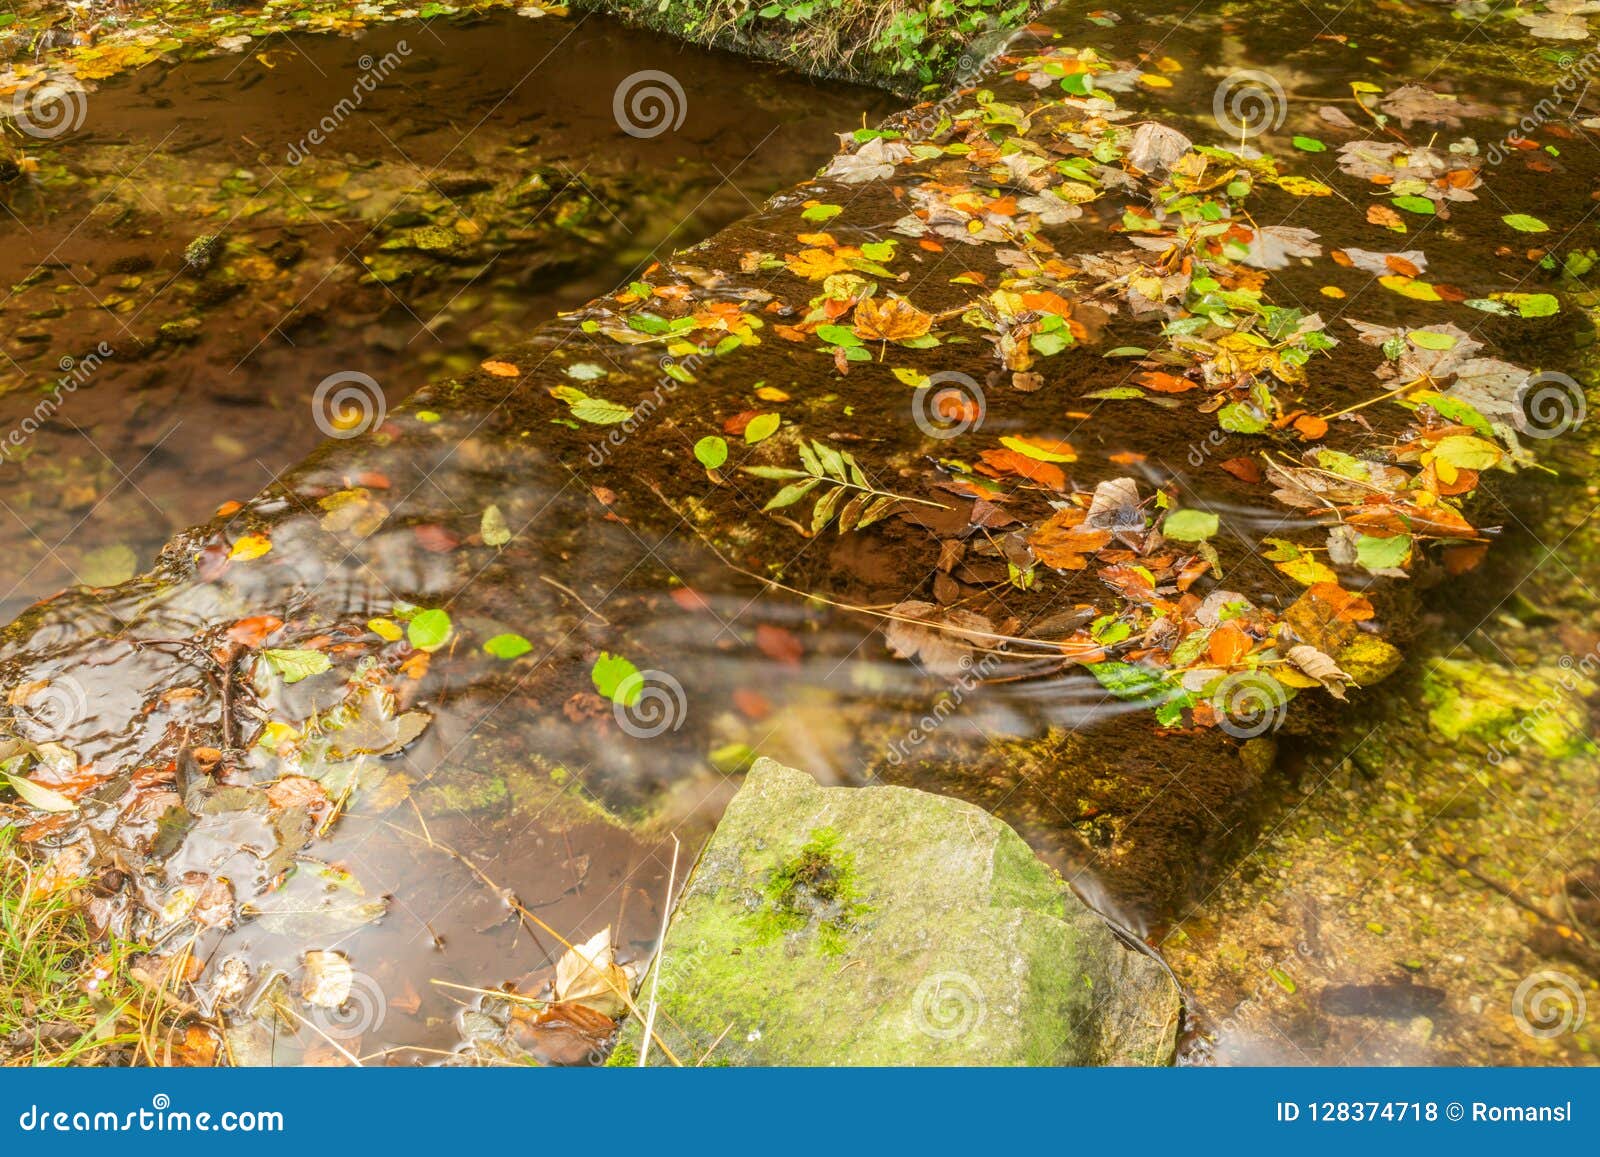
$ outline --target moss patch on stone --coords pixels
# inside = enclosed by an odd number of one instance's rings
[[[679,1061],[738,1064],[1159,1064],[1171,1062],[1179,1013],[1179,994],[1158,962],[1124,946],[1101,918],[1084,906],[1010,828],[983,810],[953,799],[899,787],[822,788],[806,774],[762,758],[752,769],[684,888],[663,948],[641,988],[659,1001],[656,1030]],[[639,1048],[642,1028],[630,1021],[623,1040]],[[667,1060],[652,1044],[651,1063]]]

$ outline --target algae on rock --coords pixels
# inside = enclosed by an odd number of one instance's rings
[[[1158,961],[1123,944],[1103,919],[1078,900],[1010,827],[981,809],[950,798],[899,787],[823,788],[801,771],[762,758],[754,765],[686,884],[657,962],[641,989],[640,1004],[658,999],[655,1034],[681,1063],[793,1065],[1030,1064],[1166,1064],[1173,1058],[1180,1011],[1180,993]],[[631,1021],[618,1056],[636,1058],[643,1028]],[[669,1063],[653,1041],[648,1060]]]

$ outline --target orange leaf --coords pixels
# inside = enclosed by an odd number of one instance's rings
[[[256,648],[277,629],[282,626],[282,619],[272,615],[259,615],[241,619],[226,631],[229,640],[247,648]]]
[[[982,451],[979,471],[995,478],[1013,475],[1035,482],[1055,490],[1065,489],[1066,479],[1061,469],[1052,464],[1035,460],[1009,449],[991,449]]]
[[[1208,652],[1211,662],[1223,667],[1230,667],[1237,664],[1249,654],[1253,646],[1253,640],[1233,622],[1220,624],[1212,633],[1207,642]]]
[[[509,362],[494,360],[488,360],[481,363],[480,368],[491,375],[509,378],[518,377],[522,374],[518,366]]]
[[[1302,414],[1294,420],[1293,426],[1305,440],[1312,441],[1322,438],[1327,434],[1329,427],[1327,421],[1315,415],[1307,414]]]
[[[1199,384],[1190,380],[1160,371],[1146,371],[1134,376],[1134,381],[1144,387],[1164,393],[1177,393],[1196,389]]]
[[[880,301],[872,297],[860,301],[856,307],[854,329],[856,335],[867,340],[903,341],[914,339],[928,333],[932,326],[932,318],[904,298],[888,297]]]

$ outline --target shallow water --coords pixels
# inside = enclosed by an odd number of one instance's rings
[[[535,324],[606,291],[672,248],[698,240],[813,170],[834,148],[833,130],[890,108],[885,95],[835,86],[827,91],[782,70],[677,47],[596,19],[532,21],[510,17],[375,28],[358,40],[322,36],[274,37],[263,51],[141,70],[87,94],[80,129],[54,139],[24,140],[39,171],[0,186],[0,616],[71,584],[108,585],[147,567],[170,534],[208,518],[223,501],[247,499],[328,436],[311,400],[328,376],[355,370],[374,379],[391,405],[425,382],[470,367]],[[684,119],[676,131],[648,138],[623,132],[613,112],[613,93],[629,75],[666,65],[682,78]],[[221,238],[202,266],[185,260],[186,247],[209,234]]]
[[[230,955],[249,960],[258,991],[315,945],[349,953],[364,1000],[314,1030],[272,1036],[246,1026],[232,1044],[242,1059],[434,1059],[467,1034],[494,1060],[500,1027],[471,1012],[479,989],[540,983],[562,947],[539,921],[575,942],[611,924],[626,958],[653,944],[679,835],[678,880],[754,751],[801,765],[828,782],[906,782],[972,799],[1014,823],[1088,894],[1139,928],[1169,929],[1250,830],[1251,775],[1219,735],[1159,731],[1083,674],[994,683],[926,678],[888,655],[871,623],[763,589],[732,565],[863,605],[892,605],[928,576],[928,534],[896,524],[876,550],[831,535],[809,543],[717,522],[730,496],[693,483],[683,411],[671,411],[625,452],[659,464],[677,507],[612,509],[623,481],[583,469],[611,453],[593,432],[555,428],[509,377],[502,388],[437,386],[354,452],[319,456],[247,508],[229,531],[270,530],[271,554],[228,564],[228,542],[211,532],[186,540],[164,563],[174,574],[199,554],[204,583],[125,589],[90,618],[83,603],[42,611],[11,682],[63,693],[102,837],[161,841],[162,816],[181,798],[199,818],[138,883],[171,925],[139,913],[126,894],[99,902],[104,920],[141,935],[192,935],[183,921],[198,890],[223,877],[254,919],[199,934],[195,949],[215,970]],[[327,374],[357,368],[379,381],[390,407],[421,382],[472,367],[537,321],[619,282],[667,238],[692,239],[813,168],[832,144],[826,132],[882,110],[876,97],[824,93],[765,69],[675,67],[689,88],[688,136],[641,142],[617,133],[595,59],[620,76],[660,60],[660,45],[590,24],[551,61],[570,67],[541,90],[516,89],[505,37],[531,57],[570,26],[497,22],[440,32],[449,52],[411,28],[373,34],[359,44],[303,39],[272,68],[234,60],[185,66],[155,82],[103,88],[94,107],[127,100],[126,140],[64,141],[59,163],[12,211],[49,221],[68,204],[127,187],[130,200],[84,252],[153,255],[151,269],[78,286],[58,274],[20,300],[123,297],[73,340],[117,342],[120,318],[148,324],[198,317],[198,339],[137,360],[112,357],[70,404],[94,402],[95,426],[50,432],[23,464],[16,539],[30,599],[87,562],[147,566],[152,547],[228,498],[245,499],[321,438],[307,400]],[[1173,55],[1183,66],[1194,136],[1214,134],[1205,100],[1218,78],[1238,68],[1273,69],[1292,102],[1282,136],[1309,129],[1318,102],[1344,100],[1350,78],[1423,77],[1422,36],[1382,15],[1341,15],[1341,42],[1315,36],[1300,18],[1192,14],[1174,4],[1108,29],[1068,12],[1051,17],[1071,42]],[[1043,394],[996,415],[996,427],[1071,434],[1088,483],[1130,469],[1110,457],[1140,451],[1145,477],[1183,479],[1187,503],[1216,509],[1243,544],[1290,523],[1212,467],[1211,423],[1185,411],[1106,407],[1084,420]],[[256,808],[219,795],[195,760],[235,720],[301,721],[342,701],[382,749],[408,710],[427,714],[427,728],[401,753],[332,759],[314,728],[219,775],[224,791],[298,770],[349,789],[346,811],[304,854]],[[253,167],[299,140],[284,107],[324,108],[348,89],[353,57],[411,35],[434,68],[400,67],[387,116],[406,123],[402,153],[378,124],[352,117],[310,161],[265,182]],[[284,686],[256,666],[229,705],[217,676],[215,633],[190,646],[196,627],[270,613],[285,621],[273,647],[326,643],[349,679]],[[578,382],[656,380],[654,358],[606,351],[572,326],[544,332],[534,353]],[[900,398],[860,398],[831,434],[908,470],[922,450]],[[227,126],[179,124],[194,145],[131,181],[115,174],[202,87],[228,92]],[[360,625],[447,601],[458,637],[419,669]],[[178,253],[196,233],[196,188],[222,213],[272,203],[204,277],[180,270]],[[1453,227],[1427,243],[1436,277],[1466,286],[1503,284],[1487,239]],[[589,677],[603,651],[637,659],[650,696],[629,730]],[[514,245],[494,240],[530,164],[579,176],[583,188],[542,200]],[[1563,356],[1570,330],[1485,318],[1482,337],[1525,364]],[[469,253],[384,249],[383,215],[397,231],[447,221]],[[1334,199],[1283,206],[1284,221],[1346,236],[1360,209]],[[1590,170],[1578,161],[1550,176],[1541,194],[1557,206],[1581,205]],[[1272,572],[1229,544],[1230,579],[1274,599]],[[327,274],[350,249],[397,275],[387,287]],[[978,548],[955,573],[975,585],[1005,577],[1003,553]],[[730,413],[753,405],[743,383],[708,399],[690,387],[673,401]],[[1371,290],[1358,315],[1386,323],[1414,316],[1412,304]],[[532,651],[508,665],[476,647],[501,630],[526,636]],[[1326,264],[1273,280],[1296,299],[1318,302]],[[6,348],[39,367],[60,353],[51,319],[35,319],[52,337]],[[484,550],[482,514],[494,503],[515,535],[498,553]],[[519,1038],[550,1059],[585,1059],[560,1032]],[[30,536],[69,527],[88,508],[84,532],[48,554]],[[1116,380],[1093,352],[1069,355],[1085,383]],[[825,377],[798,362],[794,380],[767,383],[803,397]],[[1492,173],[1511,205],[1527,204],[1526,175]],[[489,190],[438,189],[444,170],[493,180]],[[454,147],[462,123],[493,107],[468,154]],[[292,221],[306,252],[283,267],[274,256]],[[1148,339],[1148,329],[1120,319],[1105,346]],[[721,164],[750,152],[735,192],[720,184]],[[1461,81],[1461,90],[1504,101],[1503,80]],[[287,886],[269,893],[286,847],[297,866]],[[162,790],[119,810],[141,775]],[[74,466],[99,460],[91,436],[122,469]],[[148,284],[186,289],[176,309]],[[33,739],[61,730],[42,712]],[[735,247],[774,245],[753,229]],[[124,545],[137,562],[94,554]],[[557,226],[564,204],[587,214]]]

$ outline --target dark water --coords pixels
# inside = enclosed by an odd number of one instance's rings
[[[679,836],[678,880],[754,752],[793,762],[831,783],[908,782],[993,807],[1093,896],[1145,929],[1175,921],[1247,835],[1253,770],[1221,735],[1161,732],[1081,675],[999,682],[929,679],[889,654],[870,622],[762,588],[752,573],[881,608],[928,578],[930,535],[895,524],[870,548],[853,535],[800,540],[749,521],[728,487],[708,487],[688,453],[709,414],[755,409],[763,385],[805,400],[839,388],[826,367],[794,360],[788,377],[671,388],[665,415],[615,454],[596,432],[552,423],[547,400],[518,390],[524,372],[630,398],[662,378],[657,356],[593,341],[574,318],[516,347],[532,325],[620,283],[668,241],[690,242],[812,170],[833,144],[827,131],[875,119],[883,103],[701,54],[670,55],[690,108],[682,132],[643,141],[617,131],[610,94],[623,75],[664,65],[661,45],[602,26],[498,21],[466,29],[388,30],[356,44],[305,38],[264,64],[228,59],[134,79],[96,93],[85,134],[44,151],[39,187],[11,194],[19,281],[48,258],[50,275],[7,301],[8,350],[29,383],[0,400],[17,408],[66,352],[116,347],[21,461],[5,466],[19,604],[100,566],[143,569],[170,532],[275,482],[231,521],[182,539],[150,582],[34,612],[26,650],[8,649],[6,679],[60,705],[28,714],[37,741],[71,737],[91,786],[95,834],[59,832],[60,861],[104,870],[107,843],[159,847],[135,882],[97,903],[111,927],[193,945],[207,965],[199,993],[230,1009],[215,980],[230,957],[249,962],[252,992],[268,992],[313,946],[349,954],[362,1000],[318,1030],[269,1032],[242,1019],[232,1044],[240,1059],[431,1061],[469,1035],[495,1060],[502,1029],[476,1012],[476,989],[542,983],[563,946],[611,926],[623,958],[642,959],[655,940]],[[1069,42],[1175,58],[1180,98],[1153,101],[1160,116],[1207,140],[1214,85],[1237,68],[1274,69],[1291,99],[1287,123],[1257,144],[1276,153],[1357,75],[1390,83],[1431,73],[1422,36],[1375,14],[1346,14],[1330,41],[1292,12],[1190,12],[1174,4],[1108,29],[1067,11],[1051,18]],[[1072,433],[1088,482],[1130,471],[1183,486],[1252,537],[1284,520],[1210,466],[1209,418],[1139,406],[1099,408],[1091,421],[1044,393],[996,415],[996,431]],[[904,396],[864,396],[810,428],[910,474],[931,450],[910,425]],[[393,415],[361,443],[341,443],[280,478],[323,435],[309,401],[319,382],[351,370],[376,380]],[[267,614],[282,622],[270,646],[326,648],[340,671],[286,686],[253,660],[236,681],[223,626]],[[415,54],[301,166],[282,160],[373,56],[412,36]],[[340,807],[305,850],[247,796],[284,774],[318,778]],[[1437,280],[1499,286],[1517,262],[1462,225],[1427,242]],[[730,272],[740,253],[787,244],[764,222],[736,228],[725,248],[686,253],[680,276],[736,301],[751,291]],[[1346,198],[1268,203],[1277,222],[1384,247]],[[403,622],[411,607],[448,608],[453,637],[422,664],[366,624]],[[643,670],[646,694],[627,726],[590,677],[603,654],[625,654]],[[1486,317],[1480,335],[1514,359],[1537,364],[1570,335]],[[217,878],[242,905],[236,925],[195,930],[186,918]],[[1284,294],[1312,304],[1345,276],[1322,263],[1273,278]],[[1570,208],[1585,198],[1589,172],[1576,164],[1546,178],[1539,197]],[[1505,100],[1505,80],[1471,75],[1488,45],[1467,45],[1456,85],[1486,101]],[[1230,575],[1272,600],[1272,572],[1230,545]],[[1357,316],[1389,323],[1417,316],[1410,302],[1372,290]],[[519,351],[505,379],[443,382],[509,347]],[[992,548],[964,561],[964,582],[1004,581],[1004,556]],[[183,247],[210,230],[228,239],[203,272],[182,263]],[[1070,364],[1085,390],[1121,374],[1087,351]],[[1509,205],[1529,205],[1528,177],[1508,169],[1488,177]],[[509,662],[483,654],[482,641],[512,631],[532,648]],[[1119,319],[1101,344],[1153,343],[1153,325]],[[356,728],[371,737],[356,758],[339,758],[326,738]],[[251,750],[219,771],[198,752],[242,739]],[[402,753],[383,753],[411,711],[427,724]],[[245,533],[270,535],[270,554],[226,561]],[[491,505],[514,534],[496,551],[483,541]],[[179,799],[196,818],[172,839],[162,823]],[[1359,397],[1369,365],[1326,384]],[[406,408],[399,400],[428,380],[440,382]],[[174,582],[198,558],[202,582]],[[901,211],[879,190],[884,225]]]
[[[834,129],[881,116],[889,100],[871,91],[819,87],[781,70],[673,46],[595,19],[532,21],[507,16],[467,23],[378,27],[357,40],[317,36],[274,38],[263,51],[140,71],[86,95],[79,131],[48,140],[19,139],[39,171],[0,187],[0,617],[71,584],[107,585],[149,565],[162,541],[231,500],[247,499],[327,436],[313,418],[312,397],[325,377],[352,370],[373,378],[393,405],[427,380],[466,369],[544,319],[608,290],[674,247],[698,240],[808,173],[834,149]],[[654,137],[629,135],[615,119],[612,97],[627,76],[669,68],[683,90],[681,125]],[[202,267],[184,260],[186,247],[208,234],[220,239]]]

